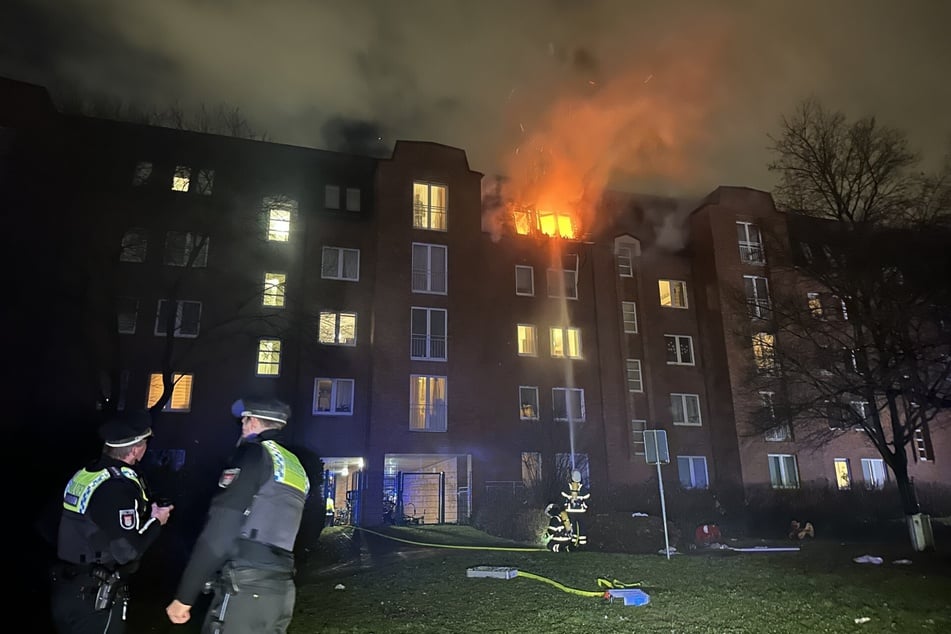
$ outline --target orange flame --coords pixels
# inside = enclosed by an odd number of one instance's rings
[[[614,179],[659,177],[679,180],[697,171],[691,162],[706,136],[715,99],[714,70],[723,34],[716,35],[709,22],[701,34],[683,34],[659,64],[628,69],[623,76],[585,84],[582,95],[566,96],[551,106],[541,119],[529,127],[519,145],[507,158],[504,198],[509,204],[502,220],[521,235],[541,233],[576,239],[595,228],[597,207],[605,189]]]

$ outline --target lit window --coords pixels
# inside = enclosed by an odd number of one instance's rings
[[[834,466],[837,488],[840,490],[847,490],[851,489],[851,472],[849,460],[845,458],[836,458],[834,461]]]
[[[280,372],[281,354],[281,341],[278,339],[260,339],[258,348],[256,370],[257,376],[279,376]]]
[[[187,192],[190,186],[191,170],[189,167],[183,166],[177,166],[173,176],[171,190],[179,192]]]
[[[764,332],[754,333],[752,340],[752,347],[755,366],[758,372],[769,374],[773,373],[775,369],[775,347],[774,349],[775,338],[773,334]]]
[[[361,191],[357,188],[346,188],[346,211],[361,211]]]
[[[410,419],[409,426],[410,430],[443,432],[447,430],[447,379],[443,376],[412,375],[410,389]]]
[[[315,381],[313,415],[352,415],[353,410],[354,384],[354,379],[326,378],[317,378]]]
[[[530,487],[536,486],[542,482],[542,460],[541,453],[537,452],[521,452],[521,463],[522,481],[525,487]]]
[[[558,421],[579,422],[585,422],[584,390],[577,388],[552,388],[552,396],[554,420]]]
[[[744,276],[744,284],[747,303],[750,316],[757,319],[767,319],[770,303],[767,278],[759,276]]]
[[[318,338],[319,343],[349,346],[356,346],[356,313],[344,312],[321,311],[319,319]]]
[[[676,425],[686,425],[697,426],[701,425],[701,418],[699,396],[694,394],[671,393],[670,397],[672,418],[672,422]]]
[[[157,313],[154,334],[158,336],[165,336],[169,325],[173,325],[173,337],[192,338],[199,336],[202,302],[181,300],[174,303],[175,309],[173,314],[169,313],[170,304],[167,300],[163,299],[158,302]]]
[[[197,175],[195,191],[200,194],[205,195],[211,195],[213,190],[215,171],[210,169],[199,169]]]
[[[666,362],[669,364],[694,365],[694,359],[692,341],[692,337],[680,335],[665,335],[666,355]]]
[[[812,317],[821,318],[823,313],[822,305],[819,292],[809,292],[807,295],[807,305]]]
[[[566,214],[560,214],[556,212],[542,211],[537,212],[539,231],[547,236],[558,236],[564,238],[572,238],[576,235],[571,216]]]
[[[534,284],[533,267],[522,265],[516,265],[515,269],[516,285],[516,295],[534,296]]]
[[[547,269],[548,297],[577,299],[577,270]]]
[[[207,266],[207,259],[210,239],[205,235],[201,234],[169,231],[167,234],[165,256],[165,265],[200,268]]]
[[[638,331],[638,327],[636,309],[636,303],[632,301],[622,301],[621,304],[622,311],[623,331],[629,334],[636,334]]]
[[[163,411],[172,412],[189,412],[192,392],[193,375],[174,373],[172,377],[172,394],[163,407]],[[151,408],[160,400],[164,393],[163,375],[159,373],[151,373],[150,379],[146,408]]]
[[[569,327],[564,328],[556,327],[552,327],[550,331],[551,357],[578,359],[582,358],[581,351],[581,333],[579,328]]]
[[[707,489],[709,485],[706,457],[700,456],[677,456],[678,473],[681,486],[686,489]]]
[[[266,272],[264,276],[264,285],[262,299],[264,306],[275,307],[284,307],[285,303],[286,275],[281,273]]]
[[[536,326],[528,324],[517,324],[517,338],[518,354],[525,356],[537,356],[537,349]]]
[[[643,393],[643,380],[641,366],[641,361],[638,359],[626,359],[626,375],[628,391],[634,393]]]
[[[633,252],[630,247],[622,246],[616,247],[616,261],[619,277],[633,277]]]
[[[119,297],[117,301],[117,310],[118,332],[122,334],[134,334],[136,330],[136,326],[138,306],[138,299],[127,297]]]
[[[297,210],[297,201],[283,196],[271,196],[263,198],[263,206],[266,224],[266,237],[268,241],[277,242],[288,242],[289,240],[292,219]]]
[[[867,458],[862,458],[862,464],[863,476],[866,489],[883,489],[886,483],[887,475],[885,468],[884,460],[880,458],[871,459]]]
[[[645,455],[645,442],[644,433],[647,427],[647,420],[636,419],[631,421],[631,432],[632,454],[639,456]]]
[[[142,161],[137,163],[134,170],[132,182],[133,186],[141,186],[145,185],[150,181],[153,169],[153,164],[150,162]]]
[[[445,294],[447,290],[447,247],[440,245],[413,243],[412,248],[412,291],[422,293]]]
[[[447,231],[448,190],[447,186],[420,182],[413,182],[413,228],[443,231]]]
[[[775,489],[792,489],[799,488],[799,476],[796,456],[787,454],[768,454],[768,462],[771,486]]]
[[[140,228],[134,228],[126,231],[121,240],[119,260],[125,262],[144,262],[146,257],[147,249],[147,237],[144,229]]]
[[[687,308],[686,282],[674,280],[659,280],[658,283],[661,306],[677,308]]]
[[[447,360],[447,311],[443,309],[413,307],[411,311],[411,358],[415,359],[436,360]]]
[[[322,247],[321,278],[349,281],[359,281],[360,249],[355,249],[332,247]]]
[[[750,222],[737,222],[736,225],[741,262],[759,264],[764,262],[764,254],[763,250],[762,237],[758,227],[754,224]]]
[[[521,420],[538,420],[539,416],[538,389],[536,386],[519,386],[519,416]]]
[[[339,186],[333,185],[325,185],[325,208],[332,209],[340,209],[340,190]]]

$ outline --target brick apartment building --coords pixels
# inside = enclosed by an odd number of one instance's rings
[[[736,295],[768,302],[770,263],[759,228],[783,231],[787,223],[767,192],[740,187],[719,187],[688,213],[679,213],[680,202],[608,191],[601,202],[606,212],[578,238],[550,238],[537,228],[562,221],[528,209],[508,214],[490,227],[483,204],[484,175],[470,168],[464,151],[435,143],[399,141],[388,159],[379,159],[245,139],[59,114],[42,88],[3,79],[0,143],[7,222],[11,235],[43,236],[41,244],[15,240],[13,255],[31,265],[11,332],[21,332],[10,353],[41,361],[23,372],[23,392],[52,412],[151,406],[162,393],[162,368],[173,370],[174,388],[156,424],[153,452],[174,466],[218,465],[238,436],[227,408],[245,394],[274,395],[292,404],[291,440],[316,452],[326,464],[326,489],[340,512],[351,502],[355,521],[370,526],[381,522],[384,498],[399,498],[404,513],[425,522],[465,522],[487,488],[513,486],[567,465],[582,471],[593,492],[644,481],[655,472],[644,461],[643,430],[666,429],[672,458],[664,480],[690,488],[797,487],[806,482],[879,486],[887,474],[881,459],[862,434],[845,432],[819,450],[797,443],[795,434],[744,434],[754,401],[743,382],[756,361],[754,347],[735,335],[749,317]],[[918,483],[951,481],[948,434],[934,433],[915,446],[909,470]],[[670,219],[681,235],[680,242],[670,240]]]

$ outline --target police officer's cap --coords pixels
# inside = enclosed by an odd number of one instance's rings
[[[152,435],[151,419],[148,413],[144,411],[132,411],[126,412],[107,421],[100,427],[99,433],[106,446],[117,448],[128,447],[144,440]]]
[[[291,408],[286,404],[281,401],[274,399],[245,398],[237,400],[233,404],[231,410],[232,415],[238,418],[249,416],[278,423],[282,425],[286,424],[291,414]]]

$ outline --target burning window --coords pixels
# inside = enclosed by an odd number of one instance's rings
[[[513,225],[517,234],[522,235],[532,235],[538,233],[553,237],[560,237],[570,239],[576,238],[579,232],[573,217],[569,213],[552,211],[537,211],[531,208],[516,208],[511,211]]]

